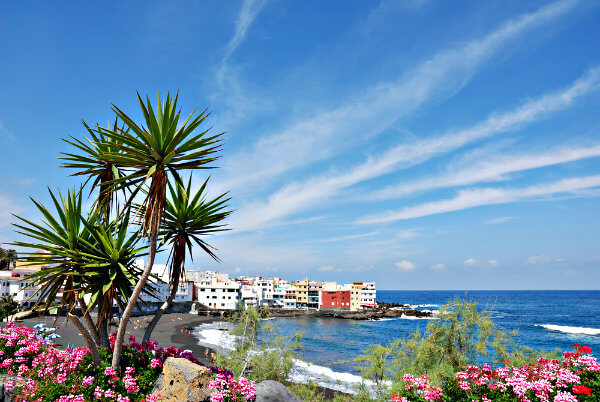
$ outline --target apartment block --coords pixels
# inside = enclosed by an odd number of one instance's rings
[[[196,288],[196,293],[198,302],[209,308],[220,310],[235,310],[238,308],[238,304],[242,301],[241,289],[242,285],[240,282],[228,280],[224,281],[212,276],[212,280],[203,280],[195,284]]]
[[[372,283],[363,283],[363,286],[361,290],[361,297],[360,306],[363,308],[375,308],[376,291],[375,284],[373,281]]]

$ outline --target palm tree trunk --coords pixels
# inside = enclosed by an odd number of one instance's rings
[[[100,346],[100,339],[98,331],[89,313],[88,308],[85,302],[82,298],[78,298],[78,303],[82,311],[82,314],[87,324],[91,335],[93,339],[97,346]]]
[[[160,308],[156,313],[152,320],[145,331],[143,339],[143,343],[148,342],[154,329],[161,317],[164,313],[172,304],[177,292],[179,284],[180,272],[179,264],[175,264],[174,270],[172,275],[173,279],[172,287],[169,295],[166,301],[162,304]]]
[[[103,319],[101,323],[99,325],[99,332],[100,342],[101,346],[108,350],[110,350],[110,344],[108,340],[109,327],[109,323],[107,319]]]
[[[91,354],[92,359],[96,367],[100,367],[101,363],[97,347],[89,332],[77,316],[69,312],[67,315],[78,329],[86,341]]]
[[[150,248],[148,255],[148,261],[140,279],[134,289],[130,298],[124,310],[119,324],[113,352],[112,367],[118,371],[120,367],[120,361],[126,329],[130,317],[142,291],[150,275],[153,265],[156,253],[158,236],[160,209],[155,206],[153,213],[152,225],[150,233],[150,240],[149,244]]]

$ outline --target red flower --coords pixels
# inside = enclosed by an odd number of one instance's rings
[[[574,393],[578,394],[582,394],[591,395],[591,389],[583,385],[579,384],[579,385],[574,386],[573,391]]]

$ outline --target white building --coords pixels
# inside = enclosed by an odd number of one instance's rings
[[[0,271],[0,297],[11,296],[22,307],[27,308],[33,306],[38,299],[37,295],[33,295],[38,291],[39,287],[26,288],[32,282],[28,280],[22,281],[23,279],[32,274],[40,270],[37,268],[29,268],[23,267],[5,271]]]
[[[253,286],[256,290],[259,297],[259,304],[269,304],[268,300],[272,300],[274,291],[274,279],[260,279],[255,281]]]
[[[210,280],[203,280],[195,283],[197,299],[199,303],[216,310],[236,310],[241,300],[241,283],[233,281],[223,281],[214,277]]]
[[[194,282],[188,281],[180,281],[175,297],[173,302],[189,302],[194,301]],[[170,294],[171,290],[169,284],[165,282],[161,282],[157,283],[153,283],[156,289],[155,297],[150,297],[146,295],[142,295],[144,301],[151,302],[162,302],[166,301]]]
[[[228,281],[230,276],[226,273],[221,273],[217,271],[206,271],[190,270],[186,270],[185,275],[188,281],[198,282],[205,281],[210,281],[214,278],[223,281]]]
[[[375,305],[376,294],[376,290],[375,283],[373,282],[371,283],[364,283],[361,292],[361,300],[360,302],[361,308],[373,308]]]
[[[253,308],[258,306],[258,299],[259,301],[257,290],[254,286],[250,285],[241,285],[241,299],[244,304],[244,308]]]

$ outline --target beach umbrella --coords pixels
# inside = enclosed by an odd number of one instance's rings
[[[51,339],[60,338],[60,335],[59,335],[55,333],[50,335],[46,338]]]
[[[40,329],[44,328],[45,326],[45,324],[41,323],[40,324],[34,325],[33,328],[37,330]]]

